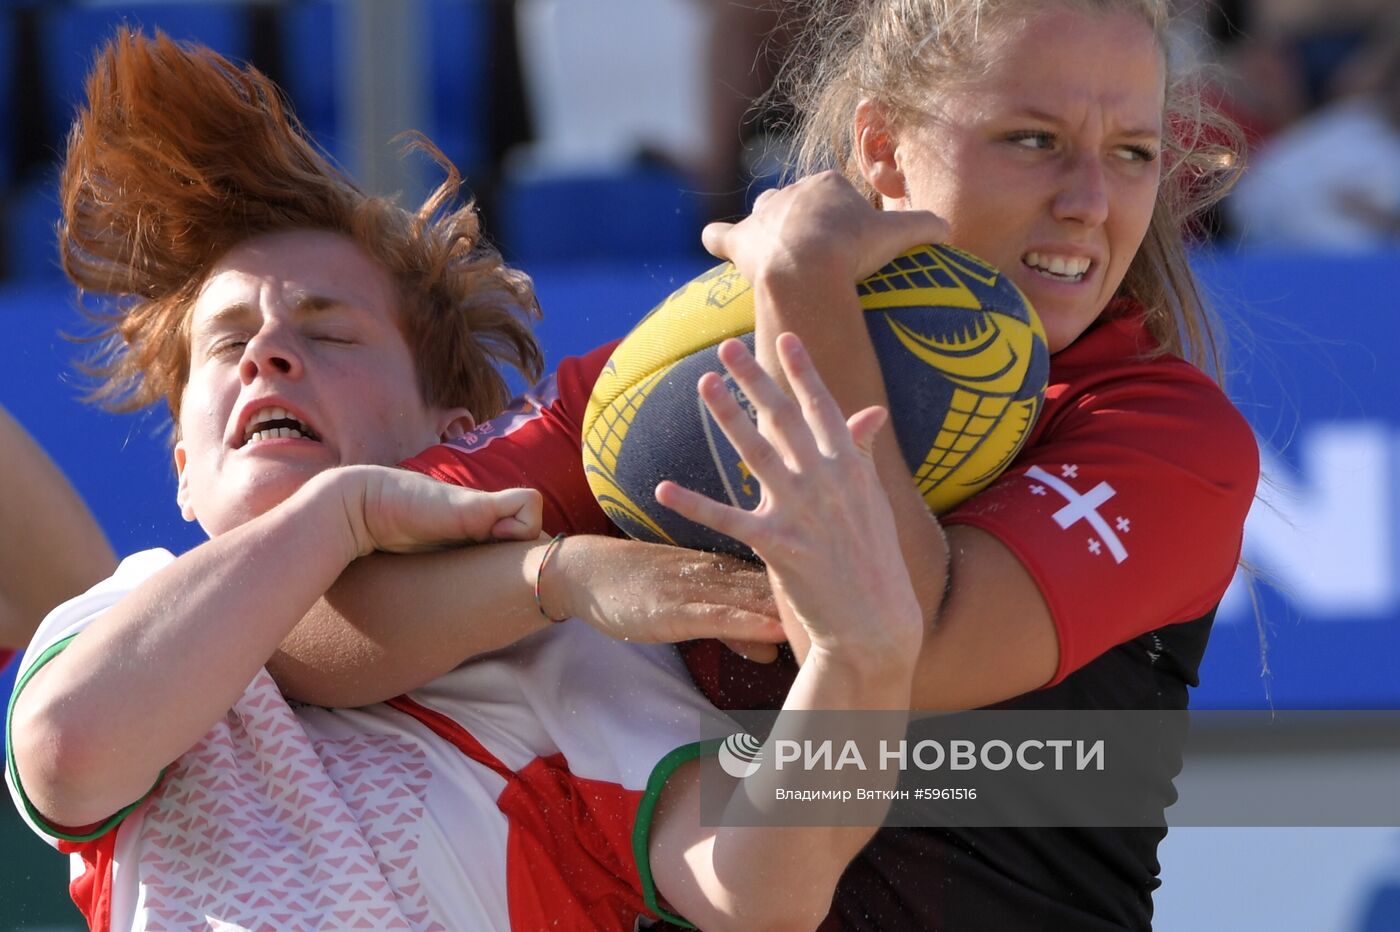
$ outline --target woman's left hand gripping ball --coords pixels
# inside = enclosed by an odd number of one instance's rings
[[[848,658],[898,658],[904,662],[921,647],[924,622],[900,549],[892,511],[872,461],[872,440],[888,418],[884,408],[867,408],[845,420],[797,336],[782,333],[777,342],[779,360],[796,397],[789,398],[739,341],[731,340],[720,346],[719,357],[759,414],[755,426],[715,372],[698,381],[702,399],[761,486],[760,503],[751,511],[720,503],[666,480],[657,487],[656,500],[687,518],[748,544],[766,563],[786,632],[799,657],[818,651]]]

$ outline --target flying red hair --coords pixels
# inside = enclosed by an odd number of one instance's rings
[[[95,313],[102,349],[87,368],[99,380],[92,397],[115,410],[134,410],[164,398],[178,425],[180,400],[189,372],[189,312],[208,269],[225,251],[255,235],[295,229],[329,230],[347,235],[386,268],[399,287],[401,328],[417,362],[420,390],[428,405],[468,408],[479,420],[498,413],[510,396],[500,366],[504,363],[534,380],[542,370],[542,356],[529,325],[539,312],[528,276],[505,265],[495,249],[484,243],[473,203],[461,201],[462,179],[449,161],[424,138],[416,141],[443,165],[447,179],[412,213],[387,199],[366,195],[311,142],[273,83],[251,66],[240,66],[204,47],[179,44],[158,32],[153,39],[123,28],[99,53],[87,83],[87,99],[69,134],[61,184],[60,251],[64,270],[83,291],[106,299]]]

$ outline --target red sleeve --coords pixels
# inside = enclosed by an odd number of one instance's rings
[[[462,438],[436,445],[399,465],[449,483],[490,491],[516,487],[533,487],[541,492],[544,502],[544,528],[547,533],[618,534],[594,499],[583,470],[581,447],[583,417],[594,383],[617,345],[616,340],[582,356],[565,359],[554,373],[516,400],[500,416],[483,423]]]
[[[1206,614],[1221,599],[1237,568],[1244,523],[1259,475],[1258,449],[1251,430],[1221,390],[1195,368],[1171,356],[1149,361],[1097,361],[1061,385],[1054,385],[1035,437],[999,481],[944,518],[944,524],[973,526],[993,534],[1015,554],[1035,579],[1050,609],[1058,636],[1061,660],[1050,686],[1112,647],[1168,624],[1191,620]]]

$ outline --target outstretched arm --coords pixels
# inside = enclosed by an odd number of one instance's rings
[[[27,681],[12,710],[13,759],[28,799],[51,823],[73,827],[93,824],[143,796],[162,769],[186,751],[233,704],[290,629],[352,559],[376,550],[409,551],[493,538],[534,538],[539,532],[540,498],[531,490],[484,493],[452,487],[404,471],[372,466],[353,466],[321,472],[280,505],[179,557],[94,621]]]
[[[763,571],[733,558],[662,545],[595,535],[568,536],[555,547],[541,573],[548,540],[494,544],[415,555],[374,554],[355,561],[282,644],[268,667],[287,696],[324,706],[349,707],[381,701],[421,686],[474,656],[506,646],[549,624],[547,618],[580,617],[611,637],[640,642],[675,642],[708,636],[756,642],[759,649],[784,638]],[[535,581],[540,581],[540,602],[535,597]]]
[[[115,556],[98,524],[59,470],[13,418],[0,407],[0,462],[5,463],[5,479],[0,485],[0,647],[25,647],[39,622],[50,609],[110,575],[116,564]]]
[[[766,562],[786,628],[811,644],[805,661],[769,740],[832,739],[818,716],[787,714],[805,710],[907,710],[916,659],[923,637],[922,615],[902,559],[892,513],[871,457],[871,443],[886,419],[883,408],[867,408],[845,420],[797,339],[789,334],[775,341],[779,359],[798,401],[790,400],[736,340],[721,346],[720,357],[760,413],[760,428],[752,425],[716,375],[706,375],[699,384],[702,398],[761,484],[761,502],[752,513],[713,501],[668,482],[657,488],[657,500],[687,517],[749,544]],[[846,866],[877,829],[882,812],[856,827],[701,827],[698,778],[695,767],[678,773],[666,791],[650,847],[657,887],[673,907],[702,928],[814,928],[826,914],[836,885]],[[744,808],[773,798],[783,776],[765,767],[734,788],[733,805]],[[902,738],[905,716],[892,714],[870,718],[860,740],[871,743]],[[865,787],[884,775],[866,775]]]

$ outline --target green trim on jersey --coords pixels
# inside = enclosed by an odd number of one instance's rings
[[[660,897],[656,888],[649,857],[649,844],[653,819],[661,794],[672,774],[682,765],[696,759],[716,754],[723,743],[723,739],[711,739],[682,746],[672,751],[657,764],[650,775],[645,792],[639,803],[633,834],[633,850],[646,906],[665,921],[690,929],[697,928],[684,919],[664,909],[660,904]]]
[[[143,802],[157,786],[164,775],[164,769],[151,789],[139,799],[98,824],[92,831],[82,834],[73,834],[49,823],[30,801],[20,781],[13,753],[13,718],[15,702],[19,694],[34,674],[65,649],[77,634],[73,634],[55,643],[44,650],[30,667],[23,672],[16,682],[8,704],[6,719],[6,764],[10,778],[22,801],[26,812],[33,824],[50,836],[63,840],[77,842],[91,841],[108,833],[123,821],[127,815]]]

